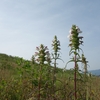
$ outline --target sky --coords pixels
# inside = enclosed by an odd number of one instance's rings
[[[69,35],[69,31],[73,24],[77,25],[82,31],[81,36],[83,36],[84,46],[81,46],[84,52],[85,57],[86,57],[89,62],[90,67],[88,67],[88,70],[100,69],[100,53],[99,55],[100,49],[100,43],[99,45],[100,39],[100,0],[1,0],[0,3],[0,53],[4,53],[9,55],[22,57],[26,59],[30,60],[32,56],[36,51],[36,47],[41,45],[39,44],[43,44],[49,48],[50,52],[52,52],[52,46],[51,48],[52,41],[55,35],[56,35],[61,45],[61,57],[64,61],[65,62],[59,61],[57,61],[58,63],[57,67],[64,68],[66,64],[70,59],[73,56],[69,56],[70,47],[68,47],[69,43],[69,39],[66,37]],[[68,64],[67,69],[72,68],[73,68],[73,64]],[[81,64],[79,68],[82,68]]]

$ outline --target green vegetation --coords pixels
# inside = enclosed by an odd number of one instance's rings
[[[25,60],[22,58],[9,56],[5,54],[0,54],[0,100],[38,100],[34,98],[38,98],[38,87],[39,69],[39,64],[32,64],[32,62],[30,61]],[[43,71],[41,79],[41,89],[40,94],[41,92],[41,96],[40,100],[75,100],[71,98],[74,98],[74,78],[73,73],[74,75],[74,71],[73,69],[64,71],[62,70],[64,69],[56,68],[56,72],[55,93],[52,91],[53,83],[52,85],[53,77],[53,67],[46,64],[44,64],[42,70]],[[99,100],[100,87],[99,86],[100,82],[100,78],[95,76],[89,76],[91,77],[87,77],[88,95],[89,95],[87,100],[95,100]],[[85,91],[86,85],[84,81],[84,76],[82,73],[81,76],[77,73],[78,80],[77,81],[78,86],[77,93],[80,99],[77,100],[86,100],[81,98],[85,98]],[[54,97],[53,93],[56,95]],[[32,99],[33,98],[35,99]]]
[[[51,55],[49,52],[49,50],[46,45],[45,47],[42,43],[39,47],[36,47],[36,51],[37,50],[33,56],[31,61],[23,59],[23,58],[9,56],[5,54],[0,54],[0,100],[99,100],[100,90],[100,78],[95,76],[93,76],[90,74],[88,74],[87,65],[88,62],[85,57],[82,51],[82,55],[81,57],[78,51],[82,49],[79,48],[79,45],[83,43],[82,41],[78,40],[84,37],[78,37],[78,33],[77,36],[71,35],[70,39],[71,44],[70,45],[71,49],[70,51],[70,55],[74,55],[68,63],[73,62],[75,63],[75,66],[73,66],[73,69],[68,70],[65,68],[66,69],[57,68],[57,62],[58,60],[62,60],[60,57],[60,50],[61,50],[60,46],[60,42],[57,38],[57,36],[55,36],[53,41],[52,42],[52,49],[53,51]],[[83,64],[84,70],[82,71],[81,72],[78,63],[78,62],[80,62]],[[76,29],[79,29],[75,26],[74,25],[72,29],[77,33]]]

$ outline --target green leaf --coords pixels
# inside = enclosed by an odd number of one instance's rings
[[[64,61],[60,58],[58,58],[59,60],[63,61],[64,64]]]
[[[78,50],[79,53],[80,51],[81,50],[84,55],[84,52],[83,51],[80,47]]]
[[[78,60],[75,62],[82,62],[82,60]]]
[[[68,61],[66,64],[64,69],[66,69],[66,68],[68,64],[68,63],[73,62],[74,62],[74,58],[73,60]]]
[[[76,56],[77,54],[80,59],[80,57],[79,52],[78,54],[76,51]]]
[[[70,51],[72,52],[69,52],[69,57],[73,52],[74,54],[74,51]]]

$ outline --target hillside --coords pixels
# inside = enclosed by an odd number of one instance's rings
[[[33,98],[39,98],[39,95],[41,95],[42,100],[73,100],[74,94],[74,70],[69,70],[63,71],[62,69],[58,68],[56,68],[55,72],[53,66],[45,65],[47,64],[40,65],[36,63],[34,64],[32,64],[32,62],[19,57],[14,57],[10,55],[2,54],[0,54],[0,100],[38,100]],[[78,89],[77,95],[78,95],[80,99],[78,100],[85,100],[86,96],[86,88],[88,88],[87,93],[88,91],[88,98],[92,97],[90,98],[93,100],[99,100],[100,88],[99,89],[100,80],[98,77],[92,76],[89,77],[83,74],[81,74],[77,72],[77,91]],[[88,82],[88,86],[87,84]],[[91,95],[92,94],[94,95]],[[57,99],[54,99],[55,98]]]
[[[23,58],[22,58],[15,56],[16,57],[9,55],[0,53],[0,69],[5,69],[12,70],[13,69],[25,67],[25,66],[27,63],[30,67],[30,65],[33,66],[32,62],[28,60],[26,60]],[[57,71],[63,71],[63,69],[59,68],[57,68]],[[38,66],[38,64],[35,64],[35,66]],[[68,73],[72,71],[67,71]],[[51,68],[53,68],[52,65]]]
[[[0,52],[0,69],[11,69],[15,67],[17,67],[16,60],[18,58],[11,56],[6,55],[8,54],[1,54]]]

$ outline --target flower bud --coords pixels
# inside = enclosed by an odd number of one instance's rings
[[[74,25],[73,25],[69,32],[70,32],[69,36],[67,37],[69,37],[69,41],[72,42],[68,45],[70,46],[76,50],[77,49],[79,49],[79,45],[81,45],[83,43],[82,38],[84,37],[80,36],[79,37],[79,33],[83,33],[82,32],[78,26]],[[80,40],[81,40],[81,41],[80,42]]]
[[[39,47],[36,47],[37,52],[35,52],[35,58],[38,63],[40,63],[40,64],[44,64],[45,61],[49,62],[47,61],[48,59],[50,60],[49,58],[50,58],[50,54],[49,52],[47,46],[45,46],[42,44]],[[50,61],[49,61],[50,62]]]
[[[57,40],[57,36],[55,36],[53,42],[52,40],[53,43],[52,44],[54,52],[58,52],[60,49],[59,45],[60,47],[60,42],[61,41]]]

